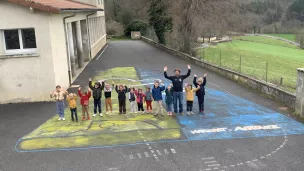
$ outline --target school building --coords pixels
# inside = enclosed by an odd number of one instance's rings
[[[104,0],[1,0],[0,3],[0,98],[0,104],[24,102],[50,101],[49,93],[54,90],[56,85],[68,88],[77,75],[84,68],[87,63],[95,57],[106,44],[106,32],[105,25],[104,4]]]

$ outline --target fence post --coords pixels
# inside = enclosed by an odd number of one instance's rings
[[[300,116],[304,117],[304,86],[303,88],[304,82],[304,68],[298,68],[297,71],[297,79],[296,96],[296,103],[295,105],[296,113],[300,114]]]
[[[268,81],[268,62],[266,62],[266,84]]]
[[[240,54],[240,59],[239,70],[240,74],[241,72],[241,70],[242,58]]]
[[[280,80],[280,86],[282,86],[283,82],[283,77],[281,77]]]

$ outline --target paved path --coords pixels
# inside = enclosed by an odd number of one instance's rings
[[[244,34],[247,36],[259,36],[269,38],[275,39],[287,42],[287,43],[300,47],[300,43],[294,41],[290,41],[290,40],[279,37],[269,35],[261,34]]]
[[[147,144],[136,144],[107,148],[29,153],[18,153],[14,151],[14,146],[17,140],[37,127],[46,120],[54,115],[54,103],[13,104],[0,106],[1,119],[0,124],[0,170],[7,171],[21,170],[26,171],[81,171],[86,170],[119,171],[174,171],[178,170],[183,171],[224,170],[242,170],[247,171],[256,170],[279,171],[283,170],[302,171],[304,167],[303,159],[304,143],[303,128],[302,124],[284,116],[280,110],[283,106],[213,73],[208,74],[208,92],[206,106],[206,118],[197,117],[189,118],[182,116],[176,117],[183,128],[183,132],[189,139],[183,142],[162,142]],[[163,66],[167,64],[170,72],[175,67],[181,68],[186,73],[186,62],[160,50],[139,41],[121,41],[119,42],[111,42],[103,54],[91,62],[73,84],[85,86],[89,77],[101,71],[115,67],[134,66],[145,76],[145,72],[161,76],[163,72]],[[271,130],[258,130],[243,134],[237,134],[233,132],[252,124],[267,125],[276,125],[283,129],[277,129],[273,126]],[[185,81],[191,83],[193,74],[203,75],[206,71],[193,65],[191,79]],[[210,131],[207,136],[203,132]],[[252,127],[256,129],[261,127]],[[192,131],[196,131],[193,135]]]

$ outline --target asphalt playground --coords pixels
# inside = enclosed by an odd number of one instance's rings
[[[55,103],[37,103],[0,105],[1,118],[0,123],[0,171],[82,171],[86,170],[95,171],[203,171],[217,170],[222,171],[252,171],[256,170],[267,171],[302,171],[304,167],[303,159],[304,155],[304,125],[290,117],[288,111],[285,106],[278,103],[213,73],[208,73],[205,103],[205,115],[186,116],[182,115],[175,118],[179,124],[183,138],[176,140],[151,141],[143,141],[135,143],[83,148],[57,149],[46,151],[35,151],[23,152],[16,149],[16,144],[20,138],[29,133],[54,115]],[[168,74],[173,74],[173,68],[180,68],[183,73],[187,72],[187,62],[140,41],[114,41],[109,43],[105,50],[89,63],[72,85],[86,86],[89,78],[105,70],[120,67],[135,67],[139,76],[143,80],[142,84],[149,83],[155,79],[162,79],[167,86],[170,82],[163,78],[163,66],[168,65]],[[184,83],[192,83],[193,75],[202,76],[207,71],[192,64],[192,74]],[[143,140],[150,138],[143,136]],[[193,112],[198,112],[196,107]],[[70,91],[76,91],[76,87]]]

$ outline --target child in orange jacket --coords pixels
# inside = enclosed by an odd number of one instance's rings
[[[189,84],[185,87],[186,94],[187,108],[187,115],[193,115],[194,113],[192,112],[194,97],[194,92],[198,91],[200,89],[199,85],[197,88],[192,88],[192,86],[193,85]]]
[[[88,110],[89,103],[89,99],[91,96],[91,92],[89,88],[88,91],[83,91],[85,92],[81,93],[81,87],[79,87],[78,92],[79,98],[80,96],[80,100],[82,107],[82,120],[85,120],[86,119],[85,114],[87,114],[87,120],[90,120],[90,116]]]
[[[69,104],[69,106],[71,113],[71,118],[73,122],[74,120],[74,115],[77,123],[78,122],[77,109],[77,105],[76,101],[77,99],[77,95],[72,93],[70,93],[67,98],[68,99],[66,99]]]

